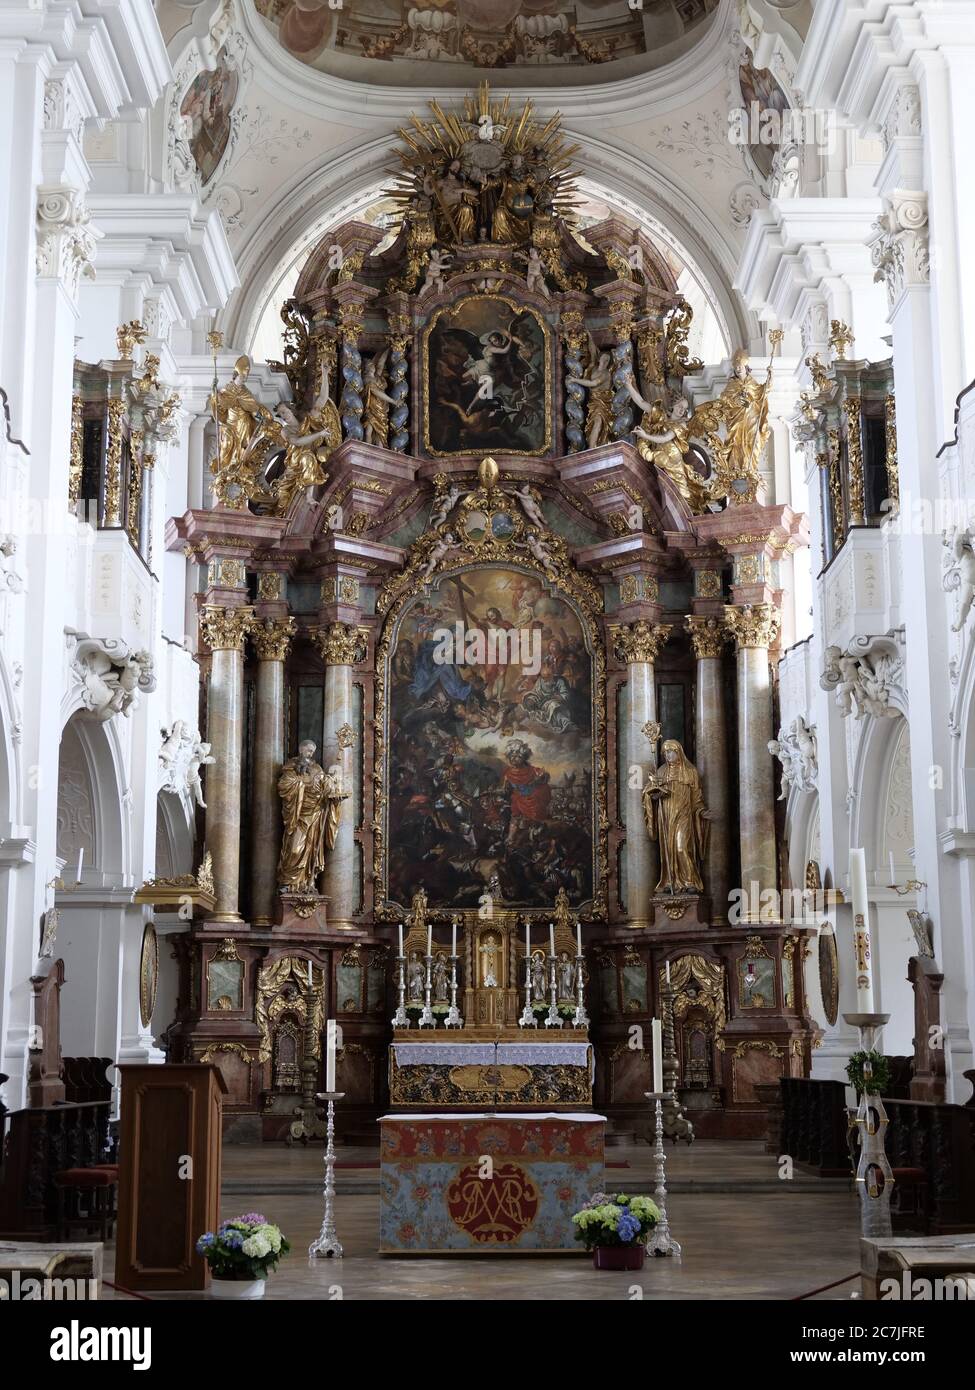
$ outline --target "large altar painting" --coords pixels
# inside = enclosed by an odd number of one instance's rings
[[[392,904],[408,905],[419,887],[427,889],[430,907],[454,911],[477,908],[489,892],[495,908],[550,909],[563,886],[574,907],[593,898],[594,865],[592,661],[580,619],[571,604],[549,592],[541,576],[515,569],[483,566],[444,576],[431,593],[414,598],[401,616],[388,659],[387,899]]]
[[[427,332],[424,366],[425,442],[428,452],[435,455],[490,451],[514,454],[544,454],[551,446],[551,400],[546,327],[535,313],[500,295],[471,296],[437,312]]]

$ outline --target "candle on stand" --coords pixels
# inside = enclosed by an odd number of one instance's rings
[[[326,1092],[334,1093],[336,1089],[336,1049],[337,1021],[331,1018],[327,1023],[326,1070],[326,1079],[325,1086]]]
[[[853,848],[850,852],[850,877],[856,971],[857,1013],[874,1013],[875,1009],[870,949],[869,916],[865,854],[863,848]]]
[[[79,849],[76,877],[76,882],[80,883],[82,879],[82,870],[84,855],[84,846]]]
[[[653,1092],[660,1095],[663,1091],[662,1046],[662,1027],[660,1018],[652,1018],[652,1060]]]
[[[550,956],[554,958],[555,954],[555,946],[554,923],[550,923]]]
[[[526,959],[530,958],[531,950],[530,939],[530,922],[526,919],[525,928],[525,945]]]
[[[896,883],[894,857],[892,850],[889,855],[890,883],[893,887]]]
[[[671,981],[670,963],[669,960],[665,963],[665,976],[667,984],[670,985]]]
[[[432,957],[432,925],[428,925],[427,955]]]
[[[312,963],[310,957],[307,963],[307,982],[310,990],[313,986]]]
[[[451,953],[452,957],[456,957],[457,953],[457,927],[456,920],[452,920],[452,948]]]
[[[401,921],[398,926],[398,951],[399,957],[403,958],[403,924]]]

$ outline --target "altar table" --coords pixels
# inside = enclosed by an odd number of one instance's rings
[[[442,1114],[392,1114],[381,1118],[380,1254],[531,1253],[581,1251],[571,1218],[604,1184],[604,1116],[585,1113],[505,1113],[449,1115]]]
[[[461,1035],[448,1041],[395,1039],[390,1048],[390,1094],[392,1105],[425,1108],[439,1106],[476,1111],[537,1107],[542,1112],[560,1105],[570,1112],[591,1103],[594,1068],[593,1049],[584,1032],[573,1030],[570,1038],[560,1037],[557,1033],[534,1040],[521,1034],[514,1042],[503,1038],[466,1040]]]

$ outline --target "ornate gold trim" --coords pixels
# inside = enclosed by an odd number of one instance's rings
[[[894,392],[889,392],[885,397],[885,422],[886,464],[888,480],[888,497],[893,506],[899,506],[900,497],[899,486],[899,471],[897,447],[896,406]]]
[[[147,923],[144,929],[140,954],[139,979],[140,1014],[142,1025],[147,1028],[150,1026],[158,989],[158,943],[155,929],[152,923]]]
[[[861,432],[861,399],[857,396],[851,396],[844,402],[847,421],[848,482],[849,492],[849,526],[861,526],[865,524],[864,507],[864,483]]]
[[[199,627],[201,639],[211,652],[226,650],[242,652],[246,637],[252,632],[255,621],[255,611],[253,607],[245,606],[226,608],[215,605],[206,605],[201,608]]]
[[[121,523],[122,459],[124,442],[123,423],[126,417],[126,405],[123,399],[113,399],[108,401],[108,445],[106,453],[105,476],[104,525],[108,527],[118,527]]]
[[[72,400],[70,459],[68,497],[69,506],[73,509],[80,498],[83,468],[83,442],[84,438],[83,399],[81,395],[73,395]]]
[[[250,634],[253,647],[260,661],[284,661],[287,657],[291,642],[297,627],[296,620],[292,617],[276,620],[269,618],[257,620]]]
[[[685,615],[686,628],[690,636],[695,658],[699,660],[720,658],[729,638],[729,632],[718,617]]]
[[[746,604],[739,606],[727,606],[724,611],[726,628],[735,642],[738,651],[746,649],[767,649],[773,642],[778,632],[780,620],[778,611],[773,604]]]

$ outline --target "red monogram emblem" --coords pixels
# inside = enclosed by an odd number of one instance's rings
[[[539,1205],[539,1192],[528,1173],[516,1164],[508,1162],[494,1167],[491,1177],[479,1176],[480,1168],[476,1164],[465,1167],[447,1188],[446,1197],[448,1210],[453,1221],[479,1244],[508,1244],[533,1224]]]

